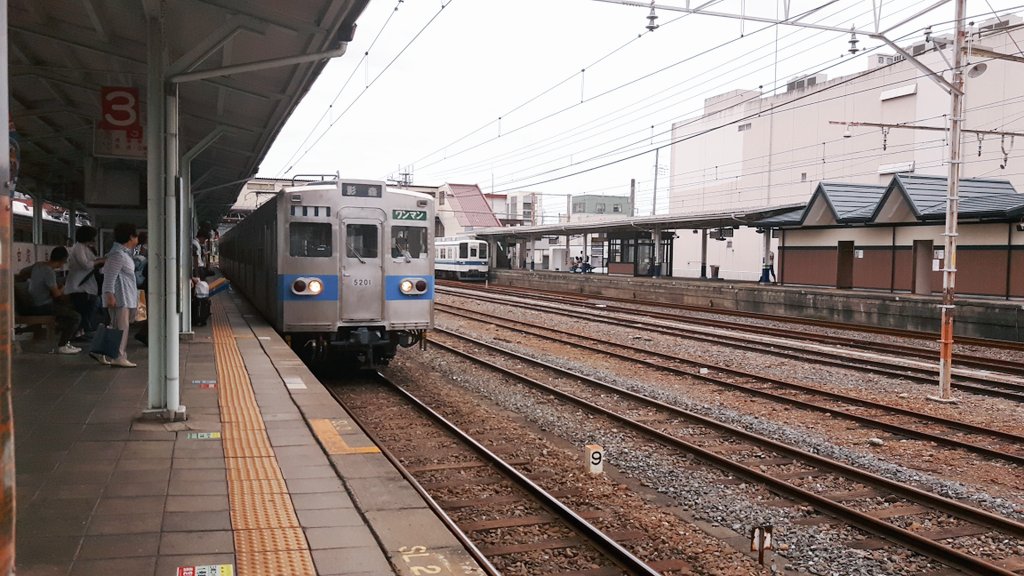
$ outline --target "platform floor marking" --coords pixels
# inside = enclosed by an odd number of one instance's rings
[[[376,446],[362,447],[350,447],[340,434],[335,425],[336,422],[341,423],[346,422],[342,420],[320,419],[310,419],[310,424],[315,435],[329,455],[335,455],[380,453],[380,449]]]
[[[213,336],[218,374],[217,400],[220,404],[231,518],[238,576],[254,576],[284,574],[291,576],[317,576],[308,544],[299,525],[291,498],[287,492],[281,472],[265,431],[265,425],[249,378],[236,343],[237,339],[253,338],[234,335],[222,304],[215,302],[213,313]]]

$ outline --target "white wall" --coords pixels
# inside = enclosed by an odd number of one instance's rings
[[[857,78],[853,76],[834,79],[806,90],[760,98],[755,93],[739,91],[706,101],[705,116],[680,122],[673,127],[673,140],[710,131],[673,145],[669,197],[670,212],[683,214],[714,210],[719,211],[808,201],[819,181],[838,181],[887,185],[892,173],[879,174],[880,167],[911,162],[917,174],[947,175],[949,150],[944,140],[945,132],[892,128],[885,137],[880,128],[851,127],[851,137],[843,138],[846,127],[828,121],[888,123],[917,122],[922,125],[944,127],[950,100],[948,94],[906,60]],[[1024,131],[1024,83],[1019,80],[1020,64],[998,60],[985,60],[988,68],[980,77],[967,79],[965,127],[983,130]],[[969,134],[964,136],[962,177],[1008,178],[1019,191],[1024,191],[1024,148],[1019,142],[1009,154],[1009,168],[999,169],[1004,160],[999,137],[989,136],[983,140],[979,157],[977,137]],[[760,275],[761,235],[737,231],[731,249],[725,243],[709,240],[709,263],[719,264],[725,278],[756,279]],[[681,232],[676,244],[676,275],[699,273],[699,236]],[[1015,30],[1016,46],[1007,33],[981,39],[977,44],[1002,53],[1016,53],[1024,42],[1024,30]],[[942,55],[932,52],[919,58],[933,69],[947,68]],[[883,92],[912,87],[916,93],[882,101]],[[739,126],[750,123],[749,129],[739,130]]]

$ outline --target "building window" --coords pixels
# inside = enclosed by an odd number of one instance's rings
[[[801,182],[806,182],[807,180],[807,174],[806,172],[802,172],[801,175]]]
[[[585,212],[585,203],[581,202],[577,202],[579,203],[573,203],[572,205],[572,209],[573,213],[581,213]]]
[[[601,214],[605,213],[606,209],[606,207],[605,203],[597,203],[596,208],[596,212],[600,214]]]
[[[746,123],[738,125],[738,131],[742,132],[743,131],[747,131],[751,129],[752,125],[751,123]]]
[[[621,205],[617,204],[616,204],[612,206],[613,213],[619,213],[623,210],[621,210]]]

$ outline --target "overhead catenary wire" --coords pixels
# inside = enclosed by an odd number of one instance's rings
[[[373,79],[369,81],[361,92],[359,92],[353,100],[327,127],[299,157],[295,161],[292,166],[299,163],[311,150],[315,148],[324,137],[355,105],[380,77],[384,75],[392,66],[432,24],[443,13],[445,8],[452,4],[456,0],[447,0],[447,2],[442,2],[439,9],[416,33]],[[290,168],[284,172],[292,170]]]
[[[633,134],[640,132],[641,130],[637,129],[639,130],[634,131]],[[578,161],[574,161],[573,164],[579,164],[579,162]],[[647,128],[646,129],[647,124],[643,129],[645,132]],[[480,164],[487,162],[488,161],[481,161]],[[579,152],[578,150],[573,153],[576,154]],[[665,68],[661,69],[664,70]],[[561,155],[564,156],[564,154]]]
[[[526,182],[528,179],[536,176],[535,174],[531,174],[530,176],[514,178],[514,181],[520,183]],[[574,151],[572,165],[578,165],[582,163],[576,155],[578,151]],[[524,186],[535,186],[546,182],[550,180],[546,180],[541,182],[534,181],[527,184],[521,184]],[[561,179],[582,173],[583,172],[577,171],[570,174],[556,179]],[[503,188],[510,184],[508,181],[503,181],[502,184]],[[652,151],[654,149],[651,148],[648,152]],[[521,168],[518,172],[522,173]],[[626,160],[627,158],[620,160]]]
[[[568,174],[520,185],[520,187],[530,187],[579,175],[629,160],[651,152],[658,148],[669,146],[675,143],[708,133],[712,131],[744,121],[763,114],[763,112],[749,114],[722,124],[679,139],[674,139],[658,146],[645,149],[639,153],[596,166],[575,171]],[[827,87],[819,91],[806,94],[783,103],[772,106],[768,113],[773,114],[778,108],[787,107],[794,102],[804,99],[813,94],[818,94],[862,77],[873,72],[869,70],[858,74],[846,77],[840,82]],[[544,175],[566,169],[566,165],[560,168],[533,174],[514,180],[520,182],[530,179],[535,179]],[[643,143],[648,139],[644,138],[622,148]],[[499,193],[509,191],[515,188],[506,188],[501,190],[495,190]],[[576,161],[573,165],[587,162],[587,159],[582,162]],[[509,185],[507,181],[502,185]],[[923,73],[920,77],[924,77]]]
[[[556,117],[582,105],[597,100],[686,63],[698,58],[712,53],[717,50],[743,40],[746,37],[739,37],[728,40],[717,45],[689,56],[673,63],[620,84],[614,87],[596,94],[580,102],[576,102],[517,127],[512,130],[502,132],[500,136],[505,137]],[[414,162],[421,168],[432,166],[439,162],[453,158],[466,152],[499,140],[497,136],[450,154],[446,153],[444,158],[424,165],[418,164],[429,155]],[[749,37],[768,29],[775,25],[768,25],[746,36]],[[791,18],[798,18],[803,15],[799,15]],[[832,0],[829,4],[833,3],[838,0]],[[810,12],[820,10],[816,8]]]
[[[445,153],[447,149],[474,135],[479,133],[500,122],[504,118],[518,111],[578,77],[586,70],[591,69],[627,47],[642,37],[653,32],[653,29],[639,34],[600,57],[588,65],[581,67],[580,72],[575,72],[510,109],[502,114],[465,134],[414,161],[413,164],[417,164],[428,158],[437,154]],[[685,18],[690,14],[683,14],[660,26],[665,27]],[[723,0],[714,0],[705,4],[706,6],[715,4]],[[449,157],[446,153],[445,158]],[[581,99],[581,103],[585,102]]]
[[[368,61],[369,56],[377,42],[388,27],[399,8],[404,2],[404,0],[398,0],[394,8],[389,14],[385,21],[377,32],[370,44],[366,49],[360,60],[356,63],[351,72],[321,116],[314,123],[305,137],[285,163],[277,175],[278,179],[295,168],[292,162],[316,131],[325,118],[329,115],[335,105],[363,63]]]

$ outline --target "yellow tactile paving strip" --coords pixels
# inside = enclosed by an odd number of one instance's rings
[[[335,421],[328,419],[309,419],[310,425],[314,433],[328,454],[336,455],[349,454],[357,454],[380,453],[380,449],[376,446],[362,447],[349,447],[338,431],[335,425]]]
[[[230,512],[233,529],[237,576],[259,576],[271,574],[286,574],[290,576],[316,576],[312,558],[270,443],[250,382],[225,313],[221,306],[215,305],[213,313],[213,331],[218,377],[218,399],[221,411],[223,445],[227,467]]]

